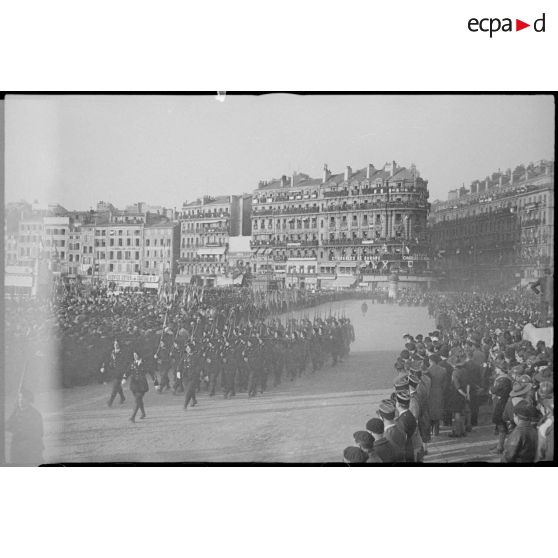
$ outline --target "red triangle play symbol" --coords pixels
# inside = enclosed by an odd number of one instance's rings
[[[530,25],[530,24],[524,22],[518,19],[516,19],[516,31],[519,31],[524,29],[531,26]]]

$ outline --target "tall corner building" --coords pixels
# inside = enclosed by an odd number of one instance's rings
[[[231,273],[229,257],[230,253],[230,237],[250,236],[251,195],[237,195],[211,196],[207,195],[200,199],[184,203],[179,214],[180,226],[180,246],[178,262],[178,273],[176,280],[180,283],[188,283],[194,278],[207,286],[217,286],[222,278],[228,277]]]
[[[260,182],[252,197],[252,268],[255,276],[266,276],[280,281],[286,286],[333,288],[343,288],[359,283],[372,287],[387,282],[389,276],[398,273],[401,283],[407,282],[409,286],[426,285],[433,279],[429,273],[430,255],[427,232],[428,196],[427,181],[422,178],[413,164],[410,168],[400,167],[393,161],[378,169],[371,165],[355,171],[348,167],[342,173],[332,174],[325,164],[322,178],[316,178],[300,173]]]
[[[474,180],[469,187],[450,191],[446,201],[433,203],[430,214],[430,228],[432,248],[435,254],[434,267],[445,276],[448,283],[460,288],[495,285],[527,283],[539,277],[545,267],[553,267],[554,260],[554,161],[541,160],[535,163],[517,166],[514,170],[498,171],[482,180]]]

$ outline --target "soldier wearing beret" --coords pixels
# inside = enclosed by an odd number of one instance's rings
[[[122,380],[126,371],[126,358],[118,340],[114,338],[112,350],[101,366],[101,372],[110,376],[112,380],[112,390],[108,402],[108,406],[111,407],[117,395],[119,395],[121,405],[126,400],[122,388]]]
[[[135,403],[133,412],[130,418],[130,422],[134,422],[138,411],[141,411],[141,419],[145,419],[146,415],[144,407],[143,399],[149,388],[146,376],[148,373],[140,353],[139,349],[135,348],[132,353],[132,361],[128,370],[124,376],[123,380],[130,379],[130,390],[134,397]],[[151,372],[150,374],[154,382],[155,378],[154,375]]]
[[[184,410],[187,410],[189,404],[192,403],[192,407],[197,405],[196,393],[199,388],[201,373],[201,355],[195,341],[191,341],[186,344],[184,355],[180,365],[181,374],[184,385],[185,400],[184,401]]]
[[[171,362],[169,349],[167,347],[167,341],[161,337],[161,339],[158,350],[154,357],[158,364],[159,382],[158,390],[160,394],[165,390],[170,389],[170,382],[169,373],[171,366]]]

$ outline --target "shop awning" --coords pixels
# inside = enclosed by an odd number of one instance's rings
[[[327,289],[350,288],[355,282],[357,278],[353,276],[339,276],[333,280],[322,280],[321,285],[322,288]]]
[[[224,254],[226,250],[226,246],[219,246],[215,247],[206,247],[200,248],[197,250],[197,254],[200,255],[220,255]]]

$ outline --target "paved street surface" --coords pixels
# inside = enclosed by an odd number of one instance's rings
[[[61,406],[57,412],[45,412],[46,446],[45,458],[53,462],[106,461],[291,462],[340,462],[343,448],[352,443],[352,432],[364,428],[366,421],[373,416],[380,400],[390,395],[393,376],[393,362],[401,348],[403,333],[431,332],[433,324],[424,308],[369,304],[368,314],[362,317],[359,300],[343,304],[345,316],[350,317],[354,325],[357,339],[350,356],[336,367],[328,366],[314,375],[308,372],[299,380],[284,382],[277,388],[249,400],[245,393],[227,401],[219,394],[211,398],[204,392],[199,395],[197,407],[183,411],[183,397],[170,393],[158,394],[152,387],[145,398],[147,419],[129,423],[133,399],[128,391],[126,403],[108,408],[106,404],[110,385],[98,385],[63,390]],[[484,427],[463,440],[451,440],[445,433],[431,448],[427,461],[448,462],[470,459],[486,460],[489,447],[494,444],[491,427]],[[332,305],[331,311],[341,316],[342,306]],[[321,309],[322,317],[327,317],[330,305]],[[307,315],[313,319],[313,308]]]

